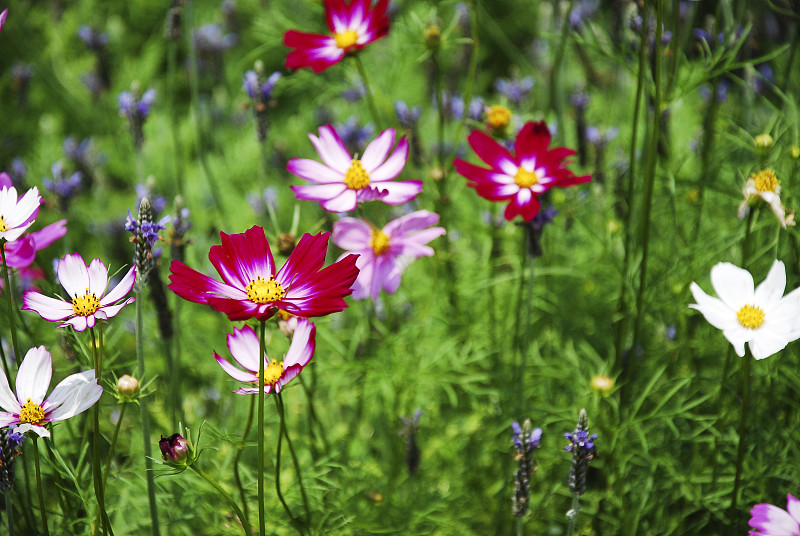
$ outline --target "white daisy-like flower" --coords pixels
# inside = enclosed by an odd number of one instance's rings
[[[710,276],[712,285],[719,298],[710,297],[693,281],[691,291],[697,303],[689,306],[700,311],[709,323],[722,331],[739,356],[744,356],[746,342],[755,360],[763,359],[776,353],[800,337],[800,289],[796,289],[783,297],[786,284],[785,265],[776,259],[764,281],[755,289],[752,274],[730,263],[719,263],[712,268]]]
[[[743,189],[743,194],[744,198],[738,209],[738,215],[740,219],[745,217],[748,213],[751,204],[760,200],[767,204],[775,215],[783,228],[795,225],[794,218],[795,213],[792,211],[787,217],[786,210],[782,203],[780,196],[781,190],[780,181],[772,169],[765,169],[751,175],[747,180]]]
[[[80,413],[94,405],[102,396],[103,388],[98,384],[93,370],[89,370],[69,376],[63,380],[54,388],[49,397],[45,398],[52,376],[52,357],[44,346],[29,349],[20,367],[16,379],[16,395],[11,389],[4,373],[0,369],[0,408],[6,411],[0,411],[0,427],[15,426],[18,433],[32,431],[41,437],[49,437],[50,433],[45,427],[45,423],[64,420]]]

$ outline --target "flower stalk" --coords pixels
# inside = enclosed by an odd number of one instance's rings
[[[14,304],[13,289],[11,284],[9,268],[6,259],[5,248],[7,241],[5,238],[0,238],[0,255],[2,258],[4,282],[7,294],[7,299],[10,333],[11,331],[12,344],[17,361],[21,356],[18,343],[16,329],[14,312],[16,308]],[[9,366],[3,353],[3,367],[6,375],[11,381],[11,377]]]
[[[198,468],[196,464],[192,464],[188,466],[215,489],[228,503],[234,510],[238,518],[246,536],[252,536],[252,534],[249,523],[246,517],[233,498],[225,489],[220,486],[218,482],[203,471]]]
[[[34,462],[40,513],[42,527],[45,536],[49,536],[46,511],[41,478],[40,465],[40,457],[38,447],[38,435],[33,435]]]

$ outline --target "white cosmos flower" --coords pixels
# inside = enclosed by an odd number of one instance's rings
[[[11,389],[4,373],[0,369],[0,406],[4,411],[0,411],[0,428],[13,425],[17,426],[16,431],[20,433],[32,431],[42,437],[49,437],[50,433],[44,426],[47,422],[60,421],[75,416],[94,405],[102,395],[103,389],[96,381],[93,369],[68,376],[54,388],[49,397],[45,398],[52,376],[52,356],[43,346],[29,349],[20,367],[16,379],[16,395]]]
[[[729,263],[719,263],[712,268],[710,277],[713,288],[719,298],[708,296],[694,281],[690,287],[696,303],[689,306],[700,311],[711,325],[722,330],[724,335],[733,346],[739,356],[744,356],[746,342],[754,359],[762,359],[771,356],[784,348],[788,343],[800,338],[800,289],[796,289],[785,296],[786,277],[784,263],[776,260],[764,281],[756,289],[750,273]]]

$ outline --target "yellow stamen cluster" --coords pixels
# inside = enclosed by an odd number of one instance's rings
[[[497,130],[506,127],[510,122],[512,117],[512,113],[507,107],[500,105],[493,105],[487,109],[486,114],[488,124],[493,129]]]
[[[737,318],[740,324],[745,327],[751,329],[759,328],[764,323],[764,312],[761,308],[749,305],[744,305],[737,313]]]
[[[287,321],[294,315],[284,310],[280,309],[277,312],[277,316],[282,320]]]
[[[275,385],[282,376],[284,371],[283,366],[283,362],[278,362],[274,359],[266,364],[264,374],[264,385]]]
[[[4,216],[2,215],[0,215],[0,232],[4,232],[8,230],[7,226],[4,220]]]
[[[355,45],[358,39],[358,35],[356,31],[352,30],[347,30],[347,31],[339,33],[334,34],[334,39],[337,46],[338,47],[346,50]]]
[[[514,180],[517,185],[522,188],[529,188],[538,183],[538,177],[535,172],[529,171],[523,168],[524,167],[520,167],[514,177]]]
[[[371,233],[370,246],[373,250],[376,255],[382,255],[389,249],[390,245],[390,240],[389,236],[385,234],[382,230],[374,229]]]
[[[769,169],[765,169],[758,172],[759,173],[752,174],[750,178],[754,180],[755,186],[756,189],[761,192],[770,192],[777,193],[776,191],[780,181],[776,176],[773,170]]]
[[[94,314],[100,307],[100,302],[95,293],[89,293],[89,289],[87,287],[85,294],[79,297],[76,293],[72,301],[73,309],[75,315],[84,316],[89,316]]]
[[[260,276],[250,282],[245,289],[249,300],[259,304],[265,304],[281,300],[285,296],[285,291],[281,285],[272,276],[266,281]]]
[[[360,160],[354,159],[352,162],[351,166],[347,171],[344,178],[344,182],[348,189],[355,190],[359,190],[367,187],[370,183],[369,175],[364,168]]]
[[[45,417],[45,413],[42,407],[35,403],[29,398],[28,398],[26,403],[21,408],[19,416],[21,423],[39,424]]]

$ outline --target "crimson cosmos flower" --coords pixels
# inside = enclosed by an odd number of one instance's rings
[[[222,244],[210,247],[209,259],[224,281],[217,281],[190,268],[180,261],[172,261],[170,268],[170,289],[185,300],[209,305],[213,309],[224,313],[233,321],[254,318],[263,322],[271,317],[280,309],[302,317],[323,316],[347,308],[344,298],[352,292],[351,287],[358,273],[355,263],[357,255],[351,255],[323,269],[329,233],[321,233],[316,235],[304,234],[284,265],[277,271],[263,227],[255,226],[242,233],[230,235],[220,232]]]
[[[563,147],[548,149],[551,139],[550,133],[544,121],[526,123],[515,138],[513,154],[485,133],[475,130],[468,138],[469,143],[479,158],[489,165],[489,170],[457,158],[454,162],[457,171],[468,179],[470,187],[474,188],[479,195],[491,201],[510,201],[503,216],[510,222],[519,214],[527,221],[531,221],[539,211],[540,203],[538,197],[553,187],[566,187],[590,181],[591,175],[577,176],[563,166],[570,163],[563,160],[574,154],[573,150]]]
[[[325,0],[326,19],[330,34],[315,34],[289,30],[284,34],[284,45],[295,49],[288,54],[284,67],[295,69],[308,67],[317,73],[321,72],[342,60],[346,55],[355,53],[368,44],[386,35],[389,28],[389,18],[386,12],[389,0],[379,0],[373,8],[371,0],[355,0],[349,4],[342,0]]]

